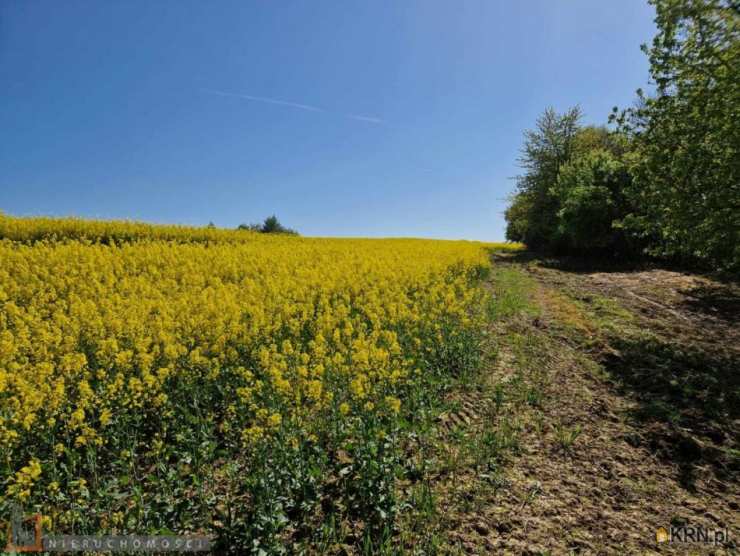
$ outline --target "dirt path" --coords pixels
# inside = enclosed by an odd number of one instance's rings
[[[478,413],[478,430],[499,430],[503,422],[517,434],[511,451],[497,451],[494,481],[481,471],[480,458],[468,458],[466,467],[451,477],[441,472],[434,486],[440,502],[446,552],[468,553],[555,554],[736,553],[740,531],[739,428],[738,374],[740,370],[740,288],[702,277],[655,269],[627,272],[596,272],[559,268],[544,261],[497,260],[529,283],[528,295],[531,309],[502,320],[495,334],[499,340],[499,362],[485,391],[496,398],[497,411]],[[702,543],[656,543],[656,531],[683,526],[726,532],[730,540],[719,546]],[[479,431],[461,444],[481,437]],[[676,534],[690,533],[690,529],[675,529]]]

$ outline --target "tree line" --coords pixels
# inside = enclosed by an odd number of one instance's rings
[[[299,235],[296,230],[286,227],[281,223],[275,215],[272,215],[264,219],[263,223],[241,224],[236,228],[239,230],[247,230],[262,233],[273,233],[293,235]]]
[[[645,254],[693,265],[734,272],[740,271],[740,2],[730,0],[650,0],[656,10],[657,34],[650,45],[641,46],[650,60],[650,77],[655,89],[648,94],[638,89],[635,105],[622,111],[615,107],[605,126],[583,125],[578,106],[560,114],[548,108],[537,121],[535,129],[526,131],[520,161],[524,173],[517,177],[516,190],[505,213],[508,239],[523,242],[533,249],[558,253],[593,254],[631,258]]]

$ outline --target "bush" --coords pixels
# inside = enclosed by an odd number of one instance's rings
[[[239,230],[245,230],[263,233],[278,233],[292,235],[298,235],[298,232],[292,229],[283,226],[275,215],[273,215],[266,218],[262,224],[241,224],[236,228]]]
[[[517,179],[518,190],[505,213],[507,224],[507,239],[524,242],[531,248],[563,253],[582,252],[603,254],[626,253],[628,244],[620,222],[629,208],[625,192],[632,180],[625,158],[629,145],[624,135],[599,127],[579,125],[580,112],[575,107],[561,116],[549,109],[538,119],[536,130],[526,132],[521,163],[527,172]]]
[[[625,164],[607,151],[598,149],[579,157],[561,167],[556,184],[552,190],[561,207],[557,214],[557,230],[553,242],[570,251],[594,253],[607,251],[616,253],[625,251],[627,243],[624,233],[620,225],[620,219],[626,214],[628,207],[625,191],[632,179]]]

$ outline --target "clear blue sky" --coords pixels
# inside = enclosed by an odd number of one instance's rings
[[[559,110],[580,103],[588,122],[604,123],[612,106],[631,104],[635,89],[646,84],[648,63],[638,46],[653,37],[653,9],[641,0],[513,0],[217,1],[4,1],[0,5],[0,210],[15,215],[71,215],[232,227],[276,213],[283,222],[307,235],[415,236],[495,240],[504,238],[505,196],[512,190],[522,133],[549,104]]]

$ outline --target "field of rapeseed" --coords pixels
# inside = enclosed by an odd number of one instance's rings
[[[0,218],[0,520],[7,517],[14,503],[43,514],[45,529],[56,533],[199,532],[211,534],[222,551],[275,551],[318,544],[349,522],[358,532],[358,544],[390,538],[400,502],[394,488],[404,435],[413,434],[415,423],[447,380],[474,371],[481,353],[483,290],[476,285],[489,265],[486,245],[469,242],[395,239],[381,240],[300,238],[233,231],[72,220]]]

